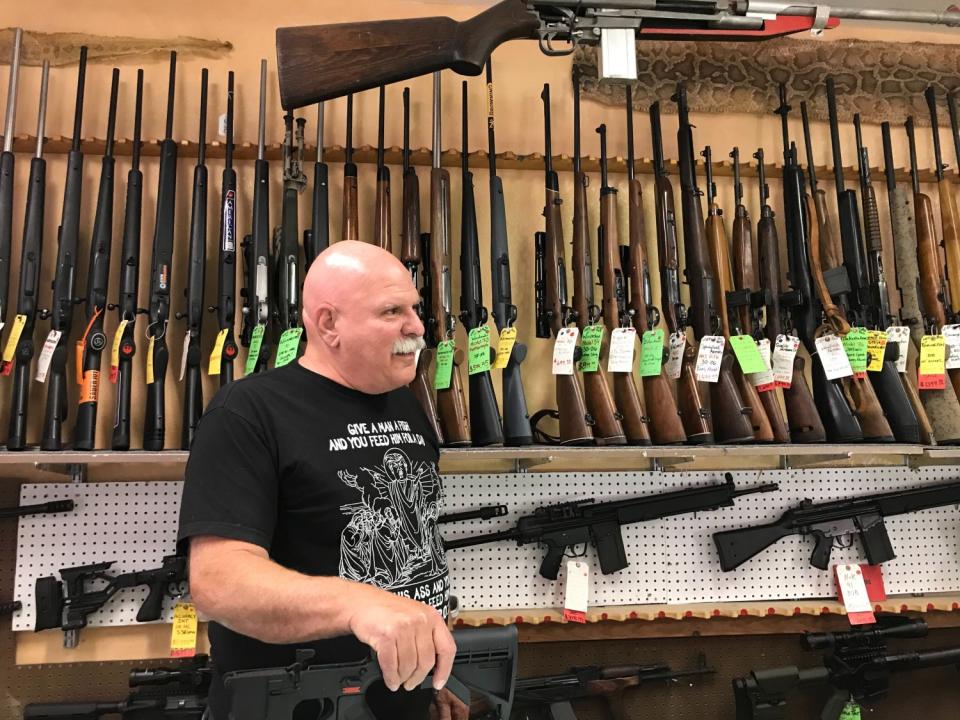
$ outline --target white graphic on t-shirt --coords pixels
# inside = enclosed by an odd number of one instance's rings
[[[424,461],[412,462],[405,452],[396,447],[385,451],[382,465],[373,468],[361,467],[356,475],[344,469],[337,474],[345,484],[360,491],[361,501],[340,506],[350,519],[341,535],[341,557],[339,574],[343,578],[376,585],[387,590],[399,590],[415,584],[432,581],[446,574],[447,568],[442,538],[437,525],[442,499],[442,488],[435,464]]]

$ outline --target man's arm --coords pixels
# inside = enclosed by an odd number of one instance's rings
[[[211,536],[197,536],[190,539],[190,588],[194,602],[200,612],[234,631],[267,643],[288,644],[353,634],[376,653],[386,686],[391,690],[416,688],[434,667],[433,686],[438,689],[444,686],[450,674],[456,649],[454,641],[440,614],[429,606],[368,585],[333,577],[308,576],[285,568],[270,560],[265,549],[250,543]]]

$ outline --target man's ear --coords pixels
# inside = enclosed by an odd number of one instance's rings
[[[340,334],[337,325],[339,314],[335,307],[327,303],[322,303],[315,311],[313,317],[317,332],[318,338],[327,345],[331,347],[338,347],[340,343]]]

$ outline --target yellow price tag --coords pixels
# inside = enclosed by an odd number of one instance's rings
[[[116,384],[119,364],[119,355],[122,338],[125,328],[130,321],[122,319],[119,324],[114,336],[111,351],[111,365],[110,378],[112,383]]]
[[[503,329],[499,336],[498,344],[495,359],[491,368],[503,369],[507,367],[509,360],[511,356],[513,347],[516,341],[518,332],[516,326],[513,326]]]
[[[15,318],[2,355],[2,362],[9,363],[13,361],[15,351],[21,335],[26,323],[27,319],[26,315],[17,314]]]
[[[883,368],[883,361],[888,340],[888,336],[886,330],[870,330],[868,333],[868,349],[869,361],[867,368],[867,372],[880,372]]]
[[[196,609],[193,603],[185,602],[179,602],[174,606],[170,653],[170,657],[192,657],[196,654],[198,622]]]
[[[223,349],[229,328],[222,328],[219,332],[216,338],[215,344],[210,356],[208,367],[208,375],[214,376],[220,374]]]
[[[928,336],[922,336],[921,342],[918,378],[918,390],[941,390],[946,388],[945,374],[946,370],[945,364],[946,346],[945,339],[942,335]]]
[[[154,345],[155,341],[153,336],[150,336],[147,350],[146,363],[146,384],[150,385],[154,383],[154,366],[153,362],[154,350]]]

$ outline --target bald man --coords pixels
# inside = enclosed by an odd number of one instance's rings
[[[228,700],[222,677],[227,671],[292,665],[297,648],[314,648],[317,664],[358,660],[375,651],[389,691],[367,698],[379,718],[467,718],[467,709],[443,687],[451,671],[456,646],[445,622],[450,594],[446,559],[436,537],[442,490],[438,472],[439,444],[410,389],[424,329],[416,311],[419,297],[408,271],[393,255],[371,244],[347,241],[335,244],[316,258],[305,280],[302,317],[308,341],[300,361],[226,385],[212,400],[201,419],[186,470],[179,531],[180,544],[189,545],[191,594],[199,612],[208,617],[214,680],[209,699],[213,720],[228,720]],[[435,692],[415,690],[432,669]]]

